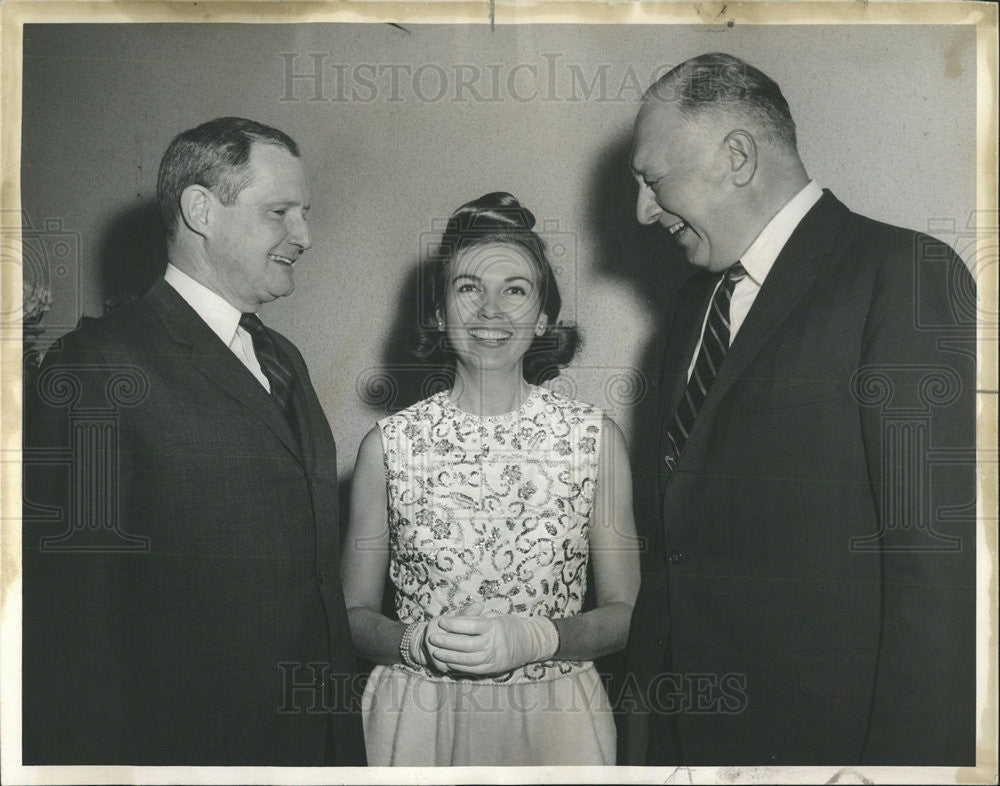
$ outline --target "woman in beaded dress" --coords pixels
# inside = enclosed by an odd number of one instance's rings
[[[537,386],[570,360],[578,342],[575,328],[558,322],[561,298],[532,215],[507,193],[493,193],[460,207],[451,217],[443,235],[425,313],[439,330],[422,333],[424,349],[445,351],[454,364],[454,386],[378,422],[361,443],[353,481],[351,515],[343,559],[344,590],[355,648],[375,664],[363,697],[366,746],[370,765],[614,765],[615,729],[608,699],[592,660],[624,648],[640,577],[627,454],[622,431],[600,410]],[[387,572],[395,588],[396,622],[380,613]],[[582,614],[589,559],[592,563],[598,605]]]

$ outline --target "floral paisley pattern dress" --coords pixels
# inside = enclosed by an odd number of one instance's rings
[[[586,587],[589,552],[588,527],[597,483],[603,412],[535,385],[519,410],[501,416],[476,416],[458,409],[443,391],[379,422],[387,483],[390,568],[399,619],[407,623],[457,611],[474,602],[485,603],[485,613],[568,617],[580,613]],[[606,694],[592,662],[550,660],[488,677],[441,675],[399,664],[375,667],[365,689],[363,709],[369,765],[574,765],[615,763],[615,728]]]

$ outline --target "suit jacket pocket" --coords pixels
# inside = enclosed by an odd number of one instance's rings
[[[800,690],[805,695],[860,696],[870,695],[873,689],[877,664],[878,649],[853,649],[832,649],[800,650],[796,653],[797,659],[797,677]]]

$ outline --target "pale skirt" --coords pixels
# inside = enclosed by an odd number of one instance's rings
[[[375,667],[368,680],[362,700],[364,731],[369,766],[470,766],[615,765],[616,729],[607,695],[592,662],[582,669],[550,679],[503,684],[493,682],[429,677],[401,665]]]

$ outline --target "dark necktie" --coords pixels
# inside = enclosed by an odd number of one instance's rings
[[[722,284],[718,286],[710,302],[708,317],[698,355],[684,394],[667,429],[669,444],[665,461],[671,471],[675,468],[688,437],[719,368],[729,348],[730,330],[730,306],[732,294],[736,284],[748,274],[739,262],[726,271]]]
[[[292,420],[291,400],[295,377],[291,363],[285,354],[279,349],[271,335],[256,314],[244,312],[239,323],[251,336],[256,356],[263,372],[270,384],[271,393],[287,419]]]

